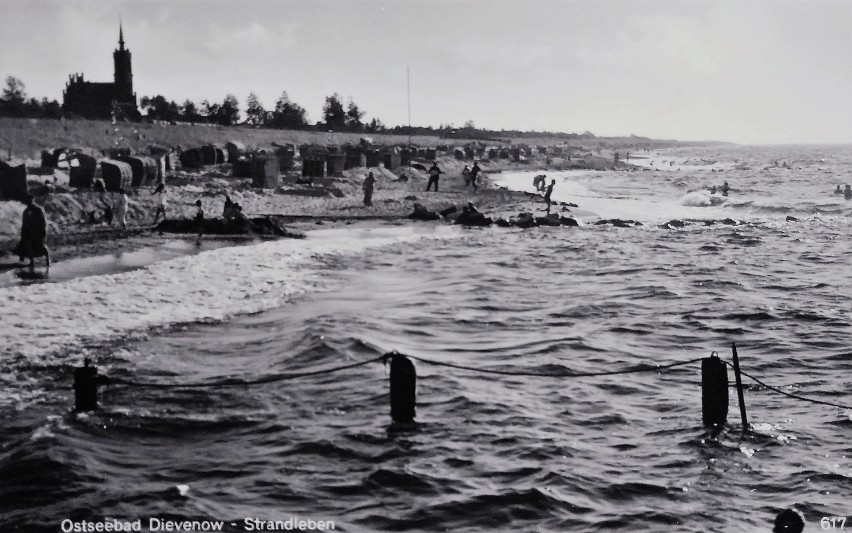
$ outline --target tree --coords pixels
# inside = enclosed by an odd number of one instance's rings
[[[153,120],[173,121],[179,119],[179,107],[174,101],[168,101],[163,95],[157,95],[153,97],[143,97],[140,101],[140,105],[148,118]]]
[[[323,116],[326,128],[335,131],[342,131],[346,129],[347,123],[347,115],[340,100],[340,96],[335,92],[332,96],[326,97],[323,109]]]
[[[26,99],[25,86],[23,82],[13,76],[6,77],[6,88],[4,88],[0,102],[0,114],[7,116],[20,117],[26,115]]]
[[[364,126],[361,120],[365,113],[360,111],[357,105],[350,99],[346,115],[346,126],[349,131],[357,132],[362,131]]]
[[[266,116],[266,111],[260,103],[256,94],[251,92],[247,99],[246,118],[247,123],[254,126],[260,126],[264,124]]]
[[[2,100],[7,103],[22,105],[26,99],[25,86],[23,82],[13,76],[8,76],[6,79],[6,87],[3,91]]]
[[[187,121],[194,122],[197,118],[198,114],[198,110],[195,104],[191,100],[187,99],[181,107],[180,112],[184,120],[189,120]]]
[[[304,108],[290,101],[286,91],[283,91],[276,103],[275,109],[272,113],[268,125],[275,128],[296,129],[303,129],[308,126]]]
[[[238,122],[240,117],[238,101],[234,95],[228,94],[221,105],[217,108],[215,116],[217,123],[226,126],[234,125]]]
[[[373,118],[369,124],[366,128],[367,131],[371,133],[380,133],[386,130],[385,126],[378,118]]]

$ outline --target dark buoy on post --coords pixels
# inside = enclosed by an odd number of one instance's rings
[[[776,518],[773,529],[773,533],[801,533],[804,529],[804,520],[798,511],[794,509],[787,509],[778,514]]]
[[[742,431],[745,432],[748,430],[748,422],[744,400],[744,396],[737,350],[735,343],[732,343],[732,354],[735,376],[735,380],[737,391],[742,424]]]
[[[88,357],[84,359],[84,367],[74,368],[75,411],[79,412],[92,411],[97,409],[98,401],[97,397],[98,377],[98,371],[96,367],[90,365],[90,361]]]
[[[702,359],[702,408],[703,422],[705,426],[721,428],[726,423],[729,403],[727,367],[714,351],[710,357]]]
[[[414,365],[406,356],[393,351],[390,355],[390,392],[391,416],[394,424],[405,425],[414,425],[416,397],[416,373]]]

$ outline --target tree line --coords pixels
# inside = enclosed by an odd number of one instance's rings
[[[277,100],[273,109],[266,110],[254,92],[250,93],[246,101],[244,124],[264,128],[345,132],[384,133],[403,135],[436,136],[447,139],[477,139],[485,141],[507,141],[520,138],[547,137],[566,139],[596,139],[595,135],[587,131],[581,134],[545,131],[493,130],[476,127],[473,121],[467,121],[463,126],[457,127],[452,124],[441,124],[437,127],[427,126],[400,126],[386,127],[377,117],[365,122],[365,114],[351,98],[345,106],[339,94],[335,93],[325,98],[321,121],[310,125],[305,108],[292,101],[284,90]],[[143,118],[152,121],[208,123],[230,126],[240,124],[242,116],[239,102],[233,94],[228,94],[221,103],[205,100],[198,105],[187,98],[181,105],[161,95],[151,97],[143,96],[139,103]],[[56,100],[30,98],[26,93],[25,83],[13,76],[8,76],[0,100],[0,117],[35,118],[59,119],[63,117],[62,105]],[[627,139],[634,142],[651,141],[647,138],[632,135]]]
[[[384,131],[385,127],[379,119],[375,118],[368,122],[363,121],[365,114],[351,99],[345,109],[341,97],[336,93],[326,98],[323,110],[323,120],[313,125],[309,123],[306,111],[302,106],[290,100],[285,90],[276,101],[274,108],[267,110],[254,92],[250,93],[246,101],[245,120],[242,122],[242,111],[236,97],[232,94],[228,94],[221,103],[204,100],[199,106],[188,99],[181,105],[162,96],[144,97],[139,101],[144,118],[152,120],[194,122],[203,122],[229,126],[243,123],[250,126],[280,129],[294,129],[298,130],[315,129],[339,132],[365,132],[376,133]]]
[[[0,97],[0,116],[26,118],[47,118],[58,119],[62,117],[62,108],[58,101],[54,100],[50,101],[46,98],[39,100],[35,98],[28,98],[25,85],[22,81],[10,75],[6,80],[6,84]]]

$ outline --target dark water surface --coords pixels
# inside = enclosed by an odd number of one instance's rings
[[[70,368],[89,355],[109,376],[153,382],[194,382],[313,370],[371,359],[393,349],[435,360],[501,370],[589,372],[625,368],[641,362],[664,364],[702,357],[717,349],[727,359],[731,341],[737,341],[744,369],[787,391],[849,405],[852,317],[848,279],[850,207],[829,193],[848,173],[848,149],[736,149],[717,152],[679,152],[656,157],[678,162],[661,172],[554,175],[564,197],[608,216],[641,219],[645,225],[631,229],[587,224],[579,228],[457,230],[431,225],[317,232],[306,240],[215,250],[122,273],[0,290],[3,332],[0,457],[0,531],[59,531],[61,520],[180,518],[223,520],[241,527],[243,518],[332,520],[341,531],[767,531],[780,508],[797,506],[812,531],[822,516],[852,516],[852,411],[788,399],[756,386],[745,391],[753,433],[742,437],[733,390],[728,429],[713,437],[702,427],[699,363],[657,373],[591,378],[492,376],[417,363],[419,432],[388,433],[387,371],[378,363],[333,374],[259,386],[200,389],[106,388],[99,412],[71,415]],[[688,190],[727,179],[736,190],[728,205],[701,207]],[[732,216],[739,224],[688,222],[683,228],[661,229],[655,224],[675,217],[718,221]],[[528,175],[503,176],[512,187],[528,187]],[[790,161],[793,169],[776,167],[775,158]]]

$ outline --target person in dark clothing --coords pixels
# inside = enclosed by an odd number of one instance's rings
[[[372,206],[372,198],[374,187],[375,182],[375,178],[372,172],[369,172],[362,185],[362,189],[364,194],[363,202],[365,206]]]
[[[724,196],[728,196],[729,190],[730,190],[729,185],[727,181],[725,181],[721,189],[723,197]]]
[[[22,215],[21,236],[19,244],[15,247],[14,252],[22,261],[26,258],[29,258],[29,268],[32,273],[34,269],[35,258],[44,256],[46,259],[46,271],[49,271],[50,263],[50,256],[49,251],[45,244],[46,234],[46,218],[43,209],[34,203],[32,196],[27,195],[25,201],[26,207]]]
[[[433,183],[435,187],[435,192],[438,192],[439,177],[442,172],[434,161],[433,164],[428,171],[429,175],[429,179],[427,185],[426,191],[429,191]]]
[[[195,204],[197,208],[196,213],[194,220],[196,224],[198,233],[196,243],[197,247],[201,245],[201,240],[203,235],[205,222],[204,213],[201,200],[199,198]]]
[[[547,187],[545,191],[544,199],[547,203],[547,212],[549,215],[552,201],[551,198],[553,189],[555,184],[555,180],[554,178]]]
[[[473,189],[475,192],[477,189],[477,182],[478,176],[481,171],[481,169],[478,164],[478,162],[474,162],[473,166],[470,172],[470,178]]]

